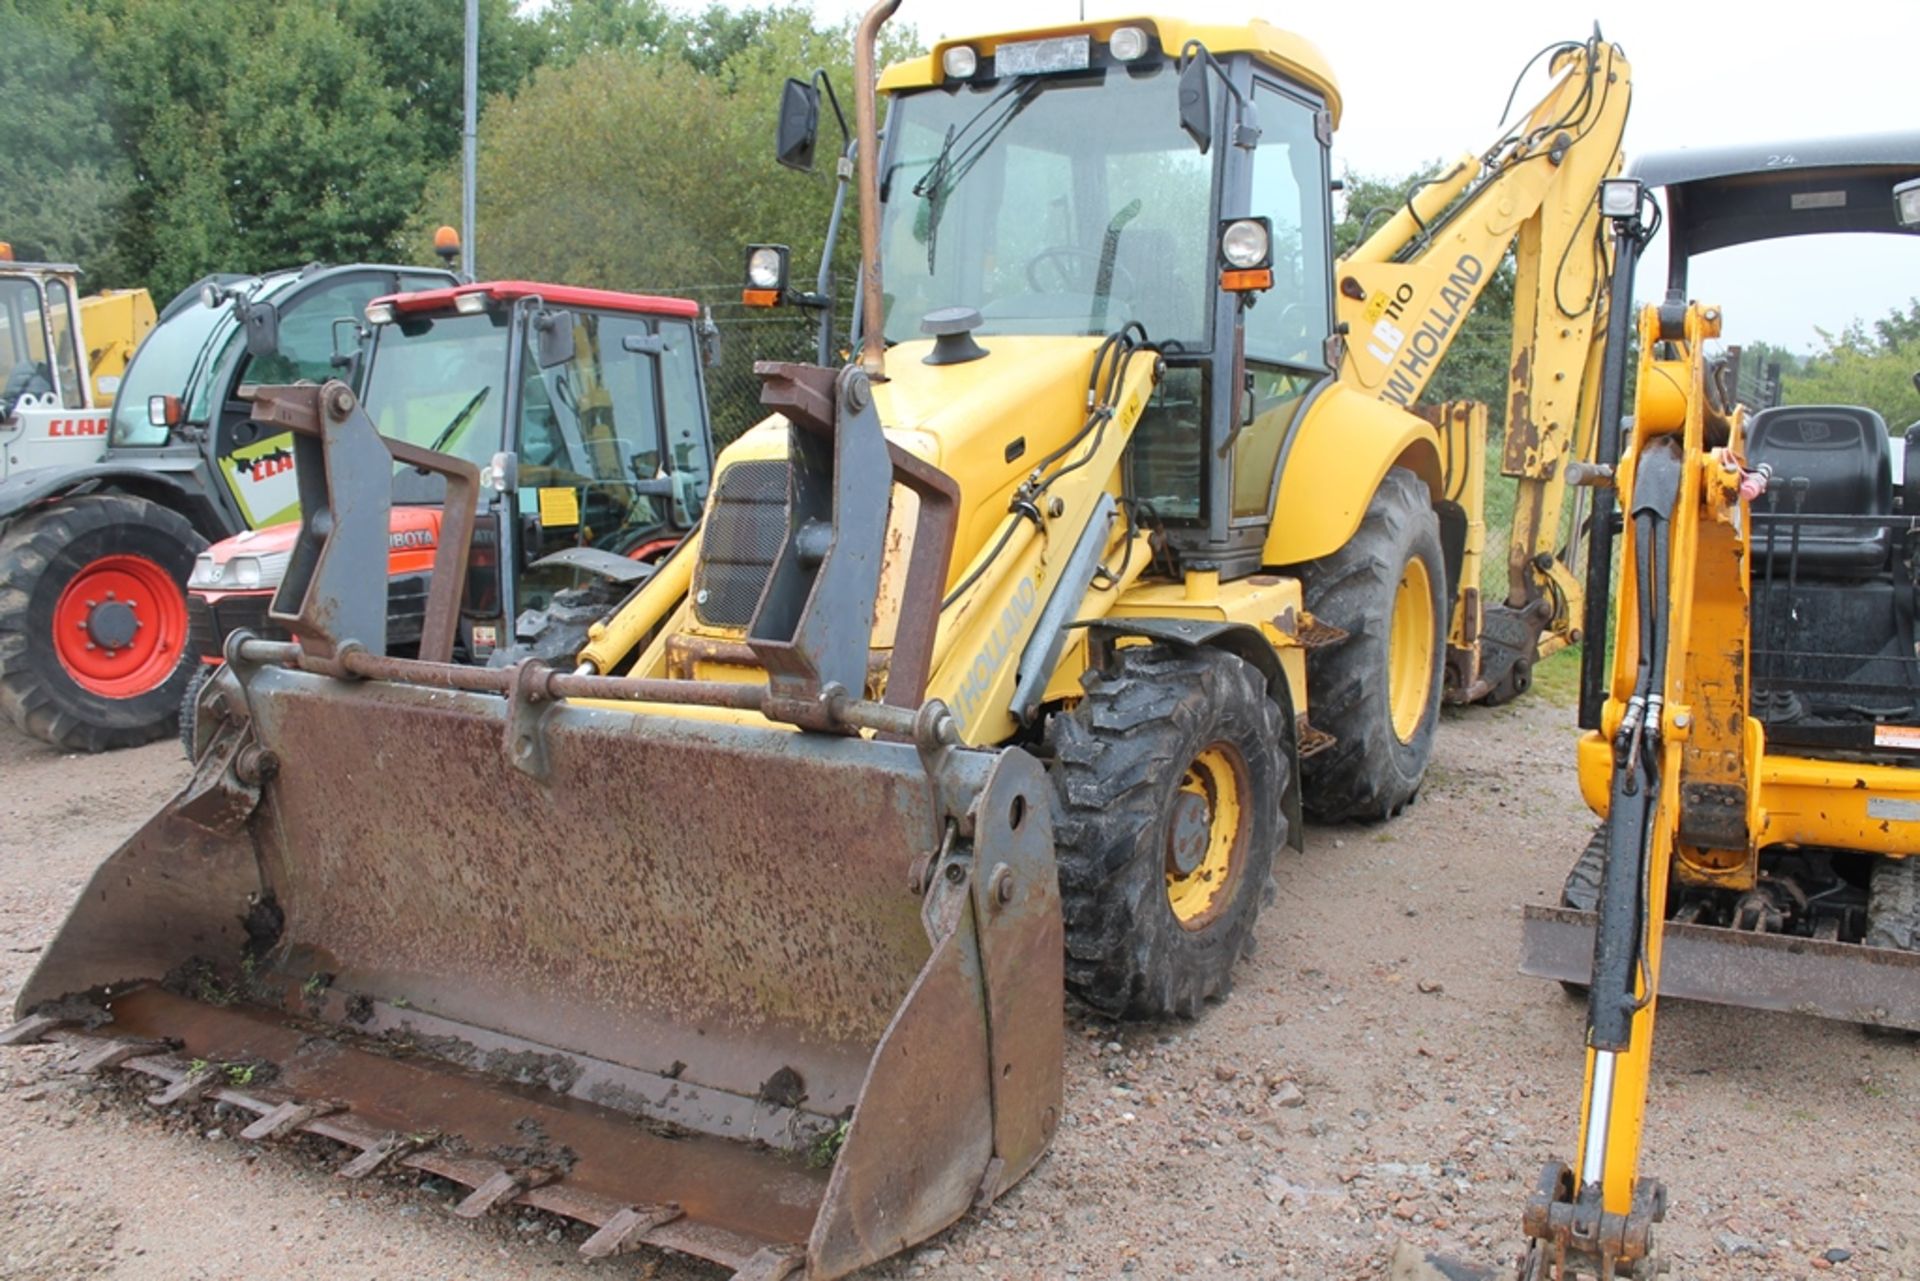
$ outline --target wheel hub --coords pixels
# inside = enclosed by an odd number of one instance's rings
[[[1175,798],[1167,830],[1167,861],[1170,870],[1178,877],[1189,877],[1201,867],[1209,848],[1211,825],[1210,808],[1204,796],[1183,790]]]
[[[101,557],[81,566],[68,581],[53,606],[51,649],[68,678],[86,692],[108,699],[134,699],[163,687],[177,669],[186,648],[187,616],[184,594],[179,584],[156,562],[142,555],[120,553]]]
[[[131,643],[137,632],[143,625],[137,616],[133,602],[114,599],[113,594],[109,592],[106,600],[91,604],[86,621],[86,629],[93,643],[110,650],[122,649]]]

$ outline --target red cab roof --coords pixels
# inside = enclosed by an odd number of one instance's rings
[[[693,300],[527,281],[493,281],[389,295],[374,301],[390,304],[401,314],[417,314],[451,310],[457,296],[479,293],[503,303],[536,295],[554,305],[618,311],[689,319],[698,317],[699,309]]]

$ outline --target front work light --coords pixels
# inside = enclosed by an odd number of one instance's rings
[[[1600,207],[1603,215],[1616,220],[1637,218],[1642,199],[1643,187],[1639,180],[1631,178],[1615,178],[1602,181],[1600,188]]]
[[[956,45],[946,49],[942,56],[942,69],[946,78],[962,80],[971,78],[978,70],[978,57],[974,49],[965,45]]]
[[[1259,268],[1271,265],[1271,234],[1269,220],[1264,218],[1231,219],[1223,228],[1220,244],[1222,260],[1227,267],[1242,270]]]
[[[1920,177],[1895,185],[1894,192],[1897,219],[1901,226],[1911,229],[1920,230]]]
[[[743,291],[742,300],[745,305],[763,307],[777,306],[784,298],[787,290],[790,249],[785,245],[755,245],[749,247],[747,256],[746,287]]]
[[[1109,38],[1108,47],[1110,56],[1117,61],[1130,62],[1138,59],[1148,52],[1148,36],[1142,28],[1129,26],[1115,29]]]

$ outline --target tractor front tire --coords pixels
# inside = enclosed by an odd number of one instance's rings
[[[1337,552],[1299,567],[1305,606],[1315,619],[1346,631],[1346,638],[1307,655],[1308,720],[1337,741],[1303,761],[1303,805],[1321,821],[1376,821],[1394,816],[1415,797],[1430,759],[1439,713],[1448,616],[1445,568],[1437,521],[1425,484],[1412,472],[1398,466],[1387,471],[1354,535]]]
[[[1086,696],[1070,711],[1052,719],[1047,732],[1058,799],[1056,841],[1068,984],[1088,1005],[1111,1016],[1145,1020],[1196,1017],[1208,999],[1226,995],[1234,962],[1251,948],[1254,925],[1269,888],[1275,853],[1288,837],[1281,801],[1291,778],[1280,713],[1261,674],[1244,660],[1223,651],[1151,644],[1120,648],[1108,671],[1090,671],[1082,678]]]
[[[183,691],[198,661],[189,644],[184,584],[205,541],[184,517],[147,499],[107,491],[68,499],[17,521],[0,541],[0,708],[23,731],[63,749],[92,752],[142,744],[173,733]]]

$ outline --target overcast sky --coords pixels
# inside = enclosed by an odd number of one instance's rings
[[[1635,152],[1920,128],[1920,0],[1834,0],[1808,5],[1631,0],[1518,0],[1281,4],[1266,0],[1160,0],[1171,12],[1230,23],[1261,17],[1313,40],[1332,63],[1346,105],[1334,144],[1334,166],[1371,174],[1401,174],[1430,159],[1481,149],[1495,138],[1497,117],[1519,68],[1548,42],[1586,37],[1597,17],[1607,38],[1623,47],[1633,66],[1635,94],[1625,145],[1630,157]],[[1724,252],[1697,263],[1691,293],[1727,308],[1727,341],[1763,339],[1804,350],[1815,345],[1814,325],[1836,330],[1855,317],[1874,318],[1920,294],[1920,237],[1858,236],[1776,242]],[[895,18],[932,39],[1074,21],[1083,11],[1079,0],[904,0]],[[1087,17],[1126,16],[1148,6],[1084,0]],[[1661,287],[1665,246],[1654,246],[1641,295]],[[866,7],[846,0],[814,0],[821,17],[838,18]],[[1548,83],[1538,71],[1522,90],[1520,104],[1531,105]]]

